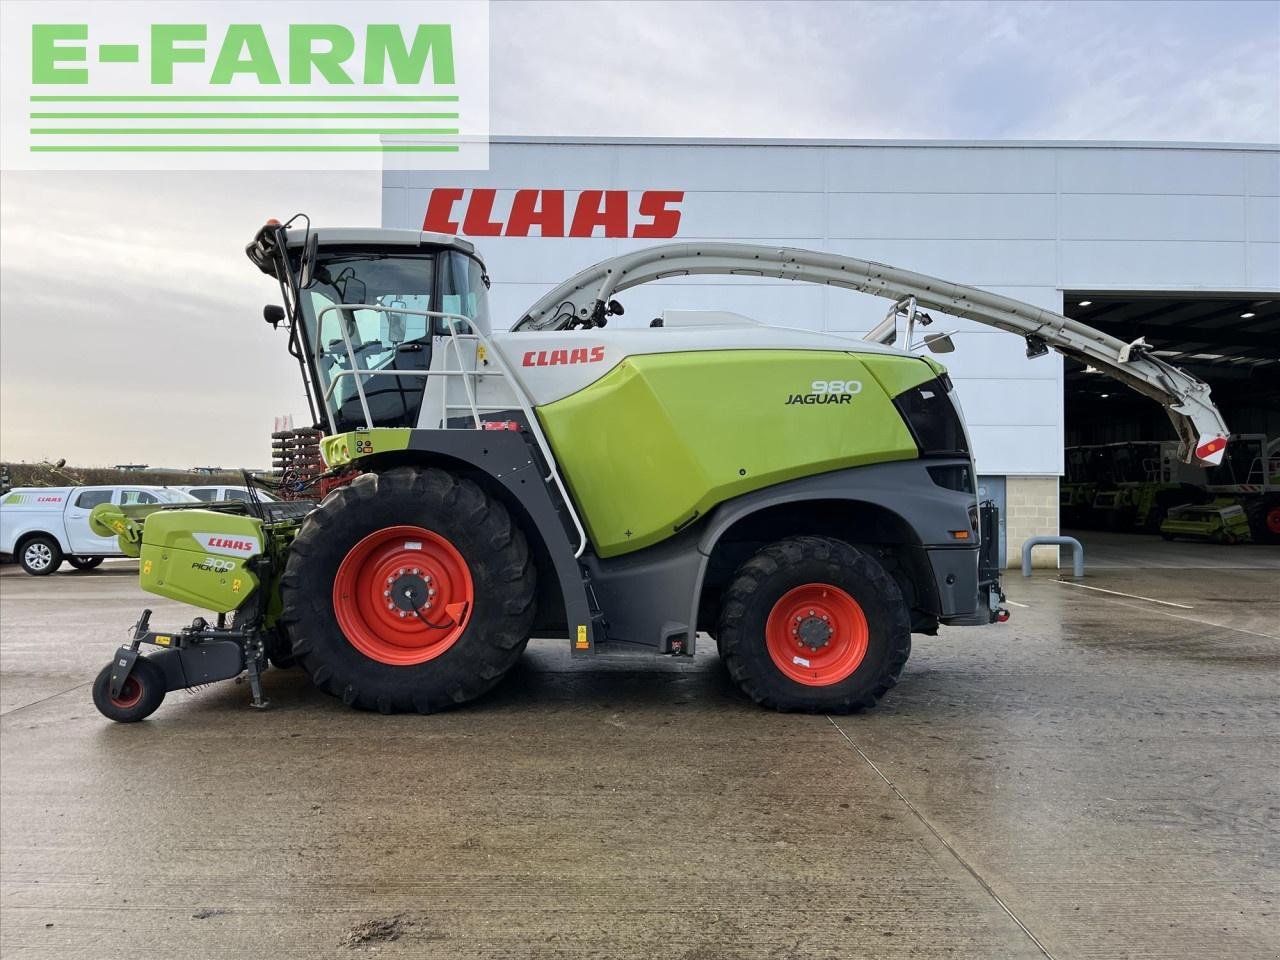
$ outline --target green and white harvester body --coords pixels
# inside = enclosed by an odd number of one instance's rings
[[[978,502],[971,448],[952,383],[941,364],[908,348],[933,311],[980,321],[1026,338],[1030,357],[1058,349],[1111,374],[1166,406],[1188,460],[1218,461],[1228,434],[1204,384],[1132,345],[1019,301],[871,262],[805,250],[718,243],[661,245],[596,264],[549,292],[505,331],[490,327],[485,267],[468,241],[404,230],[318,229],[297,218],[264,226],[245,250],[255,265],[278,280],[284,304],[266,308],[267,321],[285,326],[323,437],[326,494],[318,504],[249,502],[193,509],[99,508],[94,522],[139,558],[143,589],[212,611],[179,631],[155,632],[146,614],[94,686],[99,710],[119,721],[142,719],[167,691],[248,673],[256,704],[263,704],[259,676],[268,664],[301,666],[320,687],[358,708],[427,713],[474,699],[500,681],[531,637],[564,637],[578,657],[608,646],[690,656],[700,633],[711,636],[736,683],[759,704],[787,710],[848,711],[872,705],[899,679],[914,634],[1003,620],[994,504]],[[671,312],[645,328],[608,325],[624,308],[614,297],[643,282],[695,274],[763,276],[842,287],[891,299],[886,320],[863,339],[762,324],[734,314]],[[946,334],[922,335],[931,352],[953,349]]]

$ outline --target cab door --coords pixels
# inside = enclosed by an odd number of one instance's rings
[[[120,553],[117,538],[97,536],[89,527],[88,519],[93,507],[103,503],[118,502],[119,491],[108,488],[92,488],[79,491],[68,505],[64,514],[67,537],[71,553],[82,556],[96,556]]]

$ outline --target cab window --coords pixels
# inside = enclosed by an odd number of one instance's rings
[[[426,382],[422,373],[431,367],[432,323],[420,313],[431,311],[436,281],[436,253],[428,251],[400,251],[381,253],[336,251],[322,255],[316,269],[314,284],[304,292],[301,302],[308,349],[314,359],[318,387],[339,431],[366,424],[360,396],[362,391],[373,425],[398,426],[415,422]],[[347,305],[347,309],[331,309],[337,305]]]
[[[158,497],[146,491],[136,490],[127,490],[122,493],[121,505],[138,505],[159,503],[160,501]]]
[[[82,492],[76,499],[75,504],[78,508],[89,509],[101,504],[110,502],[112,497],[112,492],[109,490],[92,490]]]
[[[207,502],[214,501],[217,497],[217,488],[197,488],[187,491],[193,496],[199,500]]]
[[[441,310],[445,313],[463,316],[472,321],[477,319],[488,320],[487,290],[483,268],[475,259],[457,252],[450,252],[444,255],[441,279]],[[455,321],[454,326],[459,334],[472,333],[471,324]],[[447,323],[440,317],[436,333],[447,336],[449,330]]]

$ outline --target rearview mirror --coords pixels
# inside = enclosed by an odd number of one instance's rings
[[[278,328],[279,324],[287,318],[283,307],[277,304],[268,304],[263,307],[263,319],[274,328]]]
[[[318,246],[318,233],[309,233],[304,244],[299,271],[299,289],[306,289],[310,287],[313,281],[314,271]]]
[[[925,345],[930,352],[935,353],[947,353],[954,352],[955,346],[950,334],[946,333],[938,334],[926,334],[923,339]]]

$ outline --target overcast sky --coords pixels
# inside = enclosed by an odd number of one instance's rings
[[[1280,142],[1280,3],[707,3],[493,3],[491,128],[495,133],[849,138],[1084,139]],[[5,174],[0,177],[0,452],[4,459],[66,458],[74,464],[265,465],[272,416],[306,410],[296,368],[284,352],[284,338],[259,321],[261,304],[276,298],[275,285],[246,262],[241,248],[264,218],[306,210],[317,223],[377,224],[379,177],[366,174]],[[565,263],[566,276],[585,265]]]

